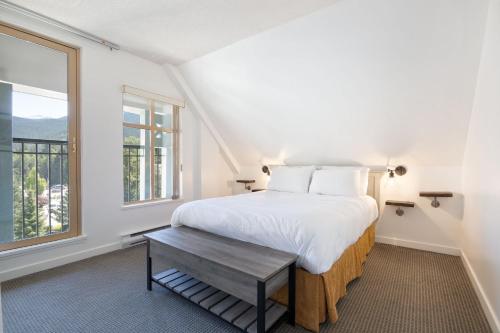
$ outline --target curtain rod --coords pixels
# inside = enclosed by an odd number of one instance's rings
[[[83,31],[61,22],[46,16],[4,0],[0,0],[0,7],[8,9],[23,15],[29,17],[74,34],[110,48],[112,50],[120,50],[120,46],[111,42],[105,40],[99,37]]]

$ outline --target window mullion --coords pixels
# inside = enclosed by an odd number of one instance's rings
[[[172,199],[178,199],[180,195],[180,170],[179,147],[179,107],[175,105],[173,107],[173,149],[173,158],[174,162],[173,175],[173,188]]]
[[[155,165],[155,157],[154,140],[155,136],[154,113],[154,101],[149,99],[150,128],[150,194],[151,200],[155,200],[155,171],[154,173]]]

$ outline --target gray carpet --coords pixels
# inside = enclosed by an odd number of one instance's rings
[[[142,246],[108,254],[10,281],[2,283],[2,297],[5,332],[236,332],[240,331],[184,299],[156,285],[151,293],[146,291],[144,258],[146,249]],[[472,333],[491,332],[461,261],[460,258],[386,245],[377,244],[369,256],[363,276],[350,284],[348,294],[338,305],[340,320],[335,324],[323,324],[321,332],[435,332]],[[293,328],[283,323],[276,332],[306,332],[300,328]]]

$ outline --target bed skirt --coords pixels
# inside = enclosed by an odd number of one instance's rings
[[[319,332],[320,324],[324,322],[328,319],[332,322],[338,321],[338,314],[336,308],[336,304],[339,299],[346,295],[347,289],[347,284],[358,277],[362,275],[362,265],[366,260],[367,256],[374,244],[375,240],[375,223],[373,223],[355,243],[346,249],[342,255],[332,266],[329,271],[321,274],[312,274],[299,267],[296,272],[296,323],[301,326],[314,332]],[[287,285],[286,285],[271,297],[271,298],[285,305],[288,303],[288,294]]]

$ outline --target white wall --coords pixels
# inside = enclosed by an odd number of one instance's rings
[[[407,165],[409,171],[394,188],[383,189],[383,198],[417,201],[417,208],[408,210],[404,217],[396,217],[393,209],[388,209],[379,223],[378,236],[435,244],[444,247],[457,247],[462,211],[461,168],[479,61],[487,1],[465,0],[342,0],[325,9],[246,39],[185,64],[180,67],[189,84],[203,103],[220,132],[243,167],[240,178],[261,178],[260,167],[263,163],[360,164],[383,167],[388,163]],[[428,199],[419,199],[418,191],[433,190],[452,190],[458,194],[452,199],[443,199],[441,209],[432,208]]]
[[[389,181],[387,176],[381,181],[381,200],[382,204],[389,199],[411,200],[416,203],[415,208],[406,208],[404,216],[400,217],[395,214],[395,207],[384,207],[377,228],[377,241],[399,245],[407,246],[456,255],[459,254],[459,242],[461,230],[461,222],[463,215],[463,198],[461,180],[462,167],[414,166],[408,169],[408,173],[402,177],[396,176],[392,185]],[[454,193],[454,198],[443,198],[439,199],[441,205],[438,209],[431,206],[431,198],[419,197],[419,192],[423,190],[438,191],[443,189]]]
[[[203,186],[201,194],[202,198],[224,196],[232,193],[233,173],[224,158],[219,147],[210,133],[204,125],[201,129],[201,134],[200,138],[202,144],[206,145],[206,148],[201,151],[201,178]]]
[[[39,250],[35,253],[12,257],[0,258],[0,281],[25,273],[50,267],[57,263],[67,262],[118,248],[121,234],[153,227],[167,223],[173,210],[180,202],[165,203],[136,208],[123,208],[122,161],[122,103],[121,86],[125,84],[171,97],[182,98],[162,67],[122,51],[112,51],[99,45],[7,12],[1,11],[0,20],[26,28],[81,47],[81,179],[81,204],[83,233],[88,237],[77,243],[52,249]],[[183,184],[182,193],[185,201],[213,195],[229,194],[230,190],[224,191],[224,187],[218,187],[215,191],[209,168],[221,170],[224,162],[213,146],[213,140],[188,108],[181,111],[182,134]],[[233,177],[232,173],[219,173],[216,178],[222,183],[226,176],[226,182]]]
[[[439,166],[425,167],[412,166],[408,169],[408,173],[402,177],[395,177],[392,183],[388,181],[388,176],[383,177],[381,183],[381,197],[382,209],[381,216],[377,225],[377,241],[393,244],[413,247],[456,255],[460,253],[458,248],[461,231],[461,221],[463,217],[463,198],[461,182],[462,172],[462,167],[437,167]],[[241,173],[237,177],[245,179],[256,179],[256,183],[252,188],[266,188],[268,177],[260,171],[260,166],[242,167]],[[419,192],[423,190],[445,190],[454,192],[454,198],[444,198],[440,200],[441,205],[439,209],[431,208],[431,199],[419,197]],[[396,216],[394,207],[387,207],[383,205],[385,200],[409,200],[417,202],[415,208],[407,208],[403,217]],[[244,193],[242,184],[235,184],[233,191],[237,193]]]
[[[500,132],[499,128],[500,120],[500,0],[491,0],[486,30],[473,112],[471,117],[468,137],[464,161],[464,174],[465,214],[464,219],[462,248],[475,274],[478,283],[487,298],[486,307],[490,307],[491,312],[487,311],[491,323],[496,325],[496,330],[500,333],[500,247],[499,243],[500,227],[500,179],[497,174],[500,169]]]
[[[284,158],[290,161],[359,162],[370,165],[385,164],[389,158],[422,165],[461,165],[477,70],[486,1],[466,0],[403,0],[344,0],[320,11],[241,41],[181,66],[185,77],[209,111],[215,123],[242,165],[250,165],[262,159]]]

